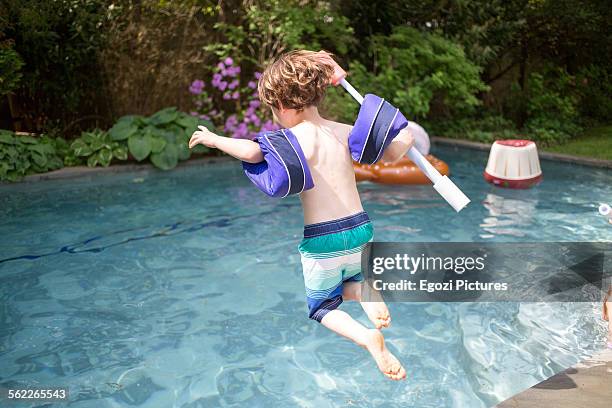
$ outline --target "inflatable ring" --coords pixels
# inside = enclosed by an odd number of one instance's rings
[[[431,184],[430,180],[423,173],[409,158],[405,157],[394,163],[384,163],[380,162],[373,165],[367,165],[354,162],[354,168],[357,181],[370,181],[385,184]],[[431,155],[426,155],[428,161],[443,175],[449,175],[449,166],[444,162]]]

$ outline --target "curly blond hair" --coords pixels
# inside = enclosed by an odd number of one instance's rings
[[[324,98],[326,89],[331,83],[334,70],[331,65],[322,61],[318,52],[304,50],[298,50],[281,54],[276,60],[266,67],[258,82],[258,91],[260,100],[269,106],[277,108],[294,109],[300,111],[309,106],[318,106]]]

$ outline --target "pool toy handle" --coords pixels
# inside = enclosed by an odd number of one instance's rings
[[[414,146],[409,149],[408,154],[409,158],[415,163],[432,182],[434,188],[449,204],[457,212],[461,211],[470,201],[470,199],[446,176],[441,175]],[[364,99],[362,95],[343,77],[338,83],[359,103],[362,104]]]

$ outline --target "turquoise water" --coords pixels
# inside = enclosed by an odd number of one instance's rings
[[[170,173],[148,172],[0,187],[0,387],[68,386],[72,407],[393,407],[488,407],[592,354],[602,346],[604,329],[597,304],[520,304],[514,303],[418,304],[396,303],[390,305],[394,325],[386,331],[389,346],[407,368],[408,379],[398,383],[384,379],[365,351],[308,320],[297,247],[302,231],[300,203],[296,197],[279,201],[269,199],[248,184],[237,162],[179,169]],[[612,241],[612,226],[596,213],[599,202],[612,202],[612,171],[543,161],[544,181],[538,188],[524,191],[501,190],[484,183],[481,175],[487,155],[479,152],[438,147],[434,153],[451,164],[454,179],[472,199],[471,205],[457,216],[430,187],[361,185],[362,199],[375,225],[375,238],[380,241]],[[359,305],[346,303],[343,308],[367,324]]]

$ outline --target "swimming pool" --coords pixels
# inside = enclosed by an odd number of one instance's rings
[[[389,346],[408,369],[408,380],[398,383],[384,379],[366,352],[307,319],[297,245],[302,233],[300,203],[296,197],[280,201],[267,198],[248,183],[236,161],[204,166],[182,168],[169,173],[143,172],[0,187],[0,386],[69,386],[73,407],[141,406],[146,407],[331,407],[342,406],[371,407],[488,407],[600,350],[604,332],[597,304],[431,303],[390,305],[394,323],[386,332]],[[612,227],[597,214],[598,202],[612,202],[612,171],[543,161],[544,181],[537,189],[521,191],[497,189],[485,183],[481,175],[488,155],[481,152],[439,147],[434,153],[451,164],[453,178],[473,202],[457,216],[430,187],[397,187],[361,184],[363,202],[374,223],[377,241],[612,241]],[[358,305],[346,304],[342,307],[367,322]]]

